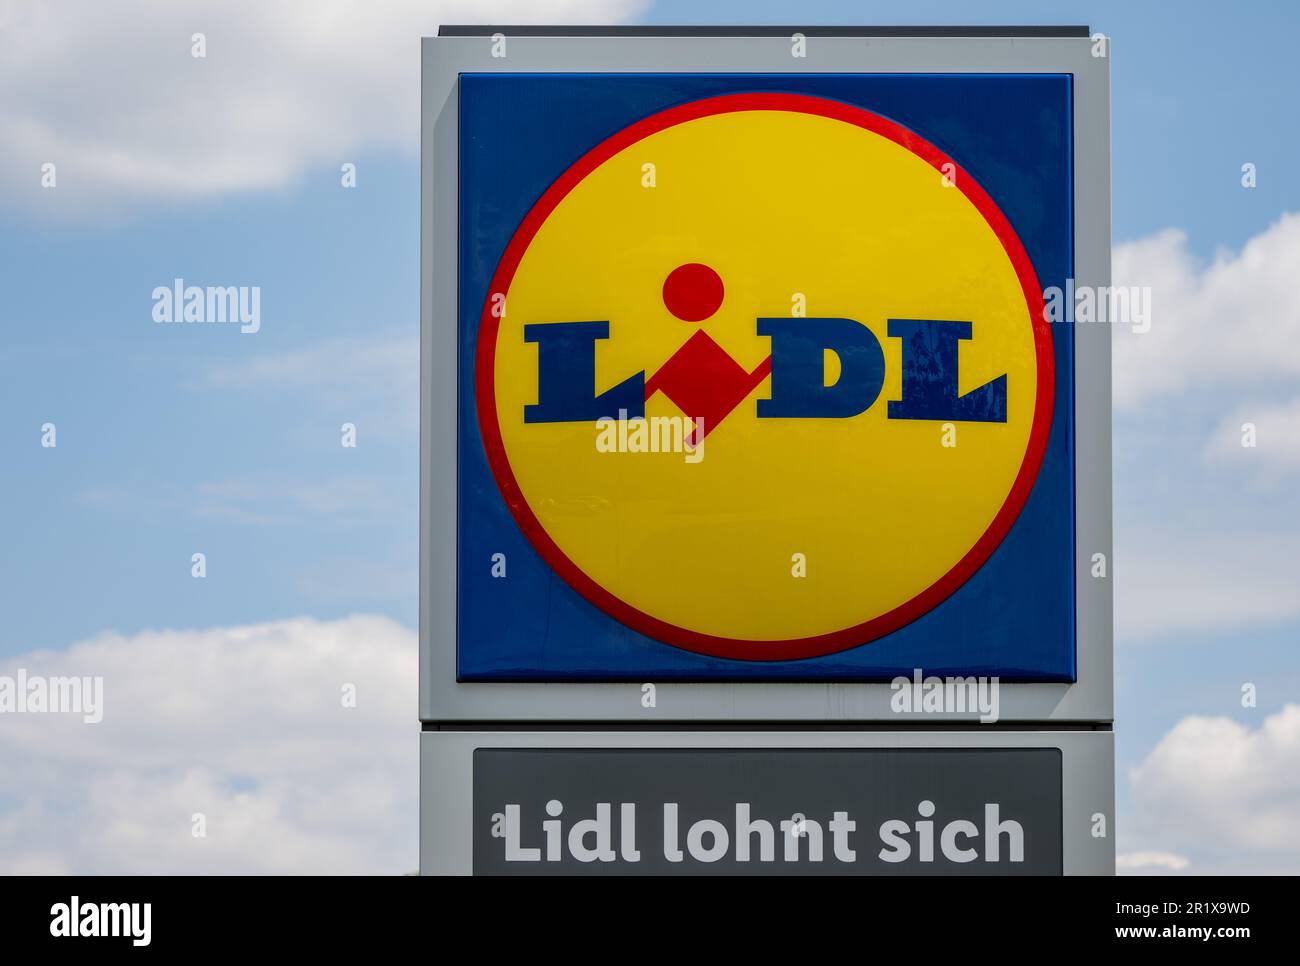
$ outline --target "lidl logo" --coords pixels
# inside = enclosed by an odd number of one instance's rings
[[[513,517],[543,560],[583,597],[613,618],[655,640],[708,655],[754,661],[813,657],[868,643],[937,607],[977,571],[1008,533],[1034,484],[1047,442],[1055,397],[1052,335],[1043,318],[1040,282],[1017,234],[986,192],[945,153],[893,120],[843,102],[804,94],[769,92],[707,97],[651,115],[594,146],[545,191],[516,230],[496,268],[482,309],[475,360],[477,417],[492,474]],[[669,453],[610,452],[593,444],[598,422],[651,420],[684,417],[707,457],[689,462]]]

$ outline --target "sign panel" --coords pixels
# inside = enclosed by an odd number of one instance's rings
[[[804,56],[769,31],[736,36],[564,35],[467,28],[425,41],[422,206],[421,719],[430,722],[493,720],[891,720],[896,679],[1000,679],[1000,721],[1111,720],[1109,332],[1044,318],[1048,292],[1109,283],[1108,68],[1082,29],[995,37],[809,35]]]
[[[622,750],[588,749],[477,749],[473,761],[474,874],[654,874],[1003,875],[1061,874],[1061,752],[1057,749],[659,749]]]
[[[866,34],[812,30],[797,43],[767,28],[693,36],[686,30],[463,28],[424,41],[422,88],[421,595],[421,872],[504,874],[1103,874],[1114,873],[1109,331],[1047,320],[1047,293],[1109,284],[1109,66],[1081,28]],[[692,722],[750,722],[749,726],[692,730]]]
[[[1072,331],[1044,320],[1043,289],[1072,277],[1072,90],[1070,74],[846,74],[812,75],[463,73],[460,78],[460,349],[458,663],[460,680],[891,678],[915,669],[1068,682],[1075,676]]]
[[[871,731],[476,730],[426,731],[421,737],[421,870],[427,874],[921,875],[1113,874],[1113,734],[1099,731],[920,730]]]

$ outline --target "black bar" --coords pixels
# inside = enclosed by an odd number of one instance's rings
[[[737,879],[725,887],[727,900],[752,902],[764,912],[759,919],[732,922],[716,884],[677,879],[667,902],[634,886],[626,893],[614,880],[552,882],[550,886],[450,884],[395,876],[388,878],[49,878],[14,881],[0,910],[7,962],[114,961],[153,952],[157,961],[178,962],[196,952],[203,961],[262,952],[289,953],[293,962],[383,961],[401,958],[442,959],[454,948],[474,949],[498,959],[522,942],[533,959],[542,948],[557,953],[637,941],[699,943],[673,933],[675,918],[695,917],[731,949],[780,935],[807,942],[816,929],[859,933],[871,959],[898,949],[907,961],[931,962],[950,949],[983,960],[1000,949],[1019,948],[1043,958],[1128,947],[1131,959],[1158,953],[1181,960],[1192,949],[1208,950],[1218,963],[1255,959],[1269,949],[1280,950],[1294,934],[1293,887],[1278,879],[1180,877],[1173,879],[1018,879],[994,883],[935,878],[900,878],[850,889],[787,887],[767,881]],[[143,924],[143,903],[151,904],[148,946],[136,946],[132,936],[70,936],[59,924],[60,906],[70,907],[73,895],[80,905],[140,903],[134,923]],[[1162,934],[1165,929],[1213,931],[1210,938]]]

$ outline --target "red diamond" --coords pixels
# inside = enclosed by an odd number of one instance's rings
[[[752,372],[748,372],[726,353],[712,338],[702,331],[697,331],[646,382],[645,390],[647,400],[659,390],[690,418],[703,420],[703,436],[707,435],[769,375],[771,362],[770,355]]]

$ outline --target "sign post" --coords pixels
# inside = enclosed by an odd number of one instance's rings
[[[1083,29],[451,28],[424,40],[422,91],[421,871],[428,873],[1094,874],[1114,872],[1109,330],[1053,317],[1053,293],[1110,285],[1108,45]]]

